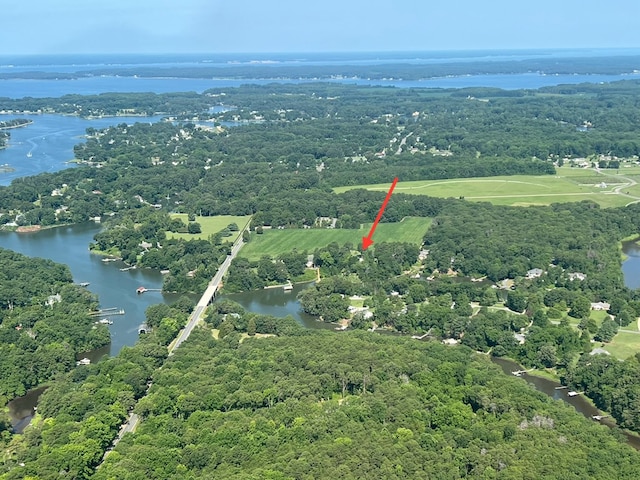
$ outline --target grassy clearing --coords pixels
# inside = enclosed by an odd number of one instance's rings
[[[303,274],[299,276],[291,278],[291,283],[305,283],[313,281],[318,278],[318,271],[314,268],[307,268]]]
[[[207,240],[210,236],[223,230],[231,223],[236,223],[240,230],[249,222],[251,216],[236,216],[222,215],[209,217],[197,216],[195,221],[201,225],[201,233],[197,234],[179,233],[167,232],[167,238],[181,238],[187,240],[200,239]],[[185,224],[189,223],[187,214],[172,214],[171,218],[180,218]],[[230,232],[233,234],[229,237],[225,237],[226,241],[234,242],[239,234],[239,232]]]
[[[264,255],[275,257],[282,253],[286,253],[295,249],[300,252],[305,251],[312,253],[315,249],[323,247],[333,242],[341,244],[349,242],[355,246],[361,241],[362,237],[367,235],[371,225],[368,224],[359,229],[286,229],[282,230],[268,229],[261,235],[252,233],[250,242],[243,247],[240,256],[253,260],[258,260]],[[409,217],[398,223],[383,223],[379,224],[373,237],[374,242],[386,242],[393,241],[414,243],[420,245],[425,234],[431,223],[431,219],[414,217]]]
[[[618,332],[610,343],[605,344],[604,348],[617,358],[624,359],[631,357],[640,351],[640,334],[624,332]],[[626,329],[631,329],[628,327],[623,327]],[[595,346],[600,346],[600,344],[595,344]]]
[[[557,169],[557,175],[545,175],[539,176],[525,175],[422,181],[399,182],[394,192],[439,197],[461,197],[473,201],[487,201],[495,204],[516,206],[547,205],[554,203],[592,200],[605,207],[623,206],[634,200],[628,196],[615,193],[614,188],[629,182],[613,173],[602,176],[593,170],[563,167]],[[334,192],[339,193],[356,188],[385,191],[389,188],[388,184],[337,187]],[[622,188],[623,192],[629,191],[632,196],[636,192],[640,198],[640,187]],[[607,187],[597,187],[598,183],[605,183]]]
[[[276,335],[274,334],[266,334],[256,333],[256,334],[252,336],[248,335],[249,334],[245,332],[241,334],[239,342],[240,343],[241,343],[245,340],[251,338],[263,338],[276,337]]]

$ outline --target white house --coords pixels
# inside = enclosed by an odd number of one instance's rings
[[[591,303],[591,308],[592,310],[601,311],[606,311],[610,309],[610,304],[605,302],[594,302],[596,303]]]

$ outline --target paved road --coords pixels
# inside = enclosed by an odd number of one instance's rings
[[[204,312],[222,283],[222,280],[228,269],[232,261],[236,256],[244,244],[242,237],[245,230],[249,230],[250,220],[240,233],[237,239],[232,246],[231,252],[220,266],[217,272],[210,282],[207,288],[191,314],[187,323],[176,339],[175,343],[168,349],[170,356],[187,339],[201,318]],[[114,439],[112,448],[107,450],[103,457],[103,462],[111,450],[116,446],[126,433],[130,432],[134,432],[140,421],[140,417],[136,413],[131,413],[128,418],[126,423],[121,426],[118,436]],[[149,390],[152,384],[148,385],[147,394]]]
[[[236,256],[244,244],[242,240],[242,234],[249,224],[247,224],[232,247],[231,252],[220,266],[216,274],[212,279],[196,306],[190,317],[188,322],[184,328],[179,334],[174,344],[169,349],[169,355],[172,355],[175,350],[188,338],[200,319],[207,307],[211,302],[216,292],[220,287],[223,278],[231,264],[232,261]]]

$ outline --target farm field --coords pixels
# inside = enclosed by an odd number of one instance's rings
[[[359,244],[363,236],[368,234],[371,224],[367,224],[358,229],[265,229],[262,235],[251,233],[251,240],[243,248],[239,256],[254,260],[258,260],[264,255],[276,256],[294,249],[311,253],[317,248],[323,247],[333,242],[341,244],[349,242],[355,246]],[[430,218],[408,217],[397,223],[380,223],[377,228],[373,237],[374,242],[396,241],[414,243],[420,245],[425,234],[431,223]]]
[[[231,223],[236,223],[241,231],[246,224],[250,221],[251,216],[239,216],[222,215],[209,217],[196,216],[196,220],[201,226],[201,233],[197,234],[180,233],[166,232],[167,238],[181,238],[186,240],[199,239],[207,240],[210,236],[223,230]],[[171,214],[171,218],[181,218],[184,223],[188,224],[188,214]],[[227,241],[234,242],[239,235],[239,231],[233,232],[231,236],[225,238]]]
[[[547,205],[552,203],[573,202],[592,200],[604,207],[616,207],[640,200],[640,186],[636,186],[637,179],[633,178],[636,169],[620,169],[621,173],[632,175],[632,178],[616,175],[617,170],[603,170],[601,174],[592,169],[562,167],[557,169],[557,174],[537,176],[527,175],[505,176],[399,182],[394,192],[439,197],[461,197],[471,201],[486,201],[495,204],[516,206]],[[333,190],[338,193],[357,188],[385,191],[389,188],[388,184],[339,187]]]

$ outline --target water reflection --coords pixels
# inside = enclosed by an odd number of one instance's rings
[[[222,295],[218,299],[227,299],[238,303],[247,311],[281,318],[290,315],[304,327],[312,329],[334,329],[335,325],[325,323],[320,321],[315,317],[307,314],[303,312],[297,299],[297,294],[303,290],[312,286],[313,282],[294,285],[293,290],[287,291],[280,287],[264,289],[246,292]]]
[[[9,415],[12,427],[15,433],[21,433],[29,424],[33,417],[38,400],[41,394],[45,391],[47,386],[34,389],[30,391],[25,395],[14,399],[8,403]]]
[[[627,257],[622,264],[622,268],[625,286],[632,289],[640,288],[640,245],[637,244],[638,239],[622,242],[622,251]]]

